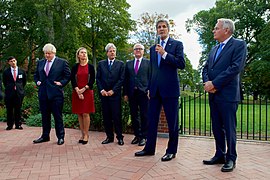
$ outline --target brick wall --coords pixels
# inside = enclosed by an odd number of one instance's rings
[[[168,133],[169,131],[168,132],[168,127],[165,115],[163,108],[162,108],[160,116],[160,118],[158,126],[158,132],[161,133]]]

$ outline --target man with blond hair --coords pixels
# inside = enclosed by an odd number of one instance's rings
[[[43,48],[45,58],[37,62],[36,70],[34,76],[34,80],[39,89],[38,90],[38,94],[40,110],[42,115],[42,136],[32,142],[35,143],[41,143],[45,142],[50,141],[51,121],[51,114],[54,116],[56,135],[58,139],[57,144],[60,145],[64,144],[64,138],[65,134],[63,122],[62,112],[64,100],[63,88],[69,81],[71,72],[67,61],[56,56],[56,49],[53,44],[47,43]]]

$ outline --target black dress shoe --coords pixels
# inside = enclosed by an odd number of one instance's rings
[[[220,164],[224,164],[225,163],[225,159],[222,157],[217,157],[215,156],[209,160],[203,160],[203,164],[208,165]]]
[[[83,143],[83,140],[80,139],[78,142],[79,143]]]
[[[138,146],[144,146],[146,144],[146,140],[145,139],[141,139],[139,142]]]
[[[169,161],[173,159],[174,157],[175,159],[175,154],[165,154],[161,159],[161,161]]]
[[[114,140],[109,138],[106,138],[103,142],[102,140],[102,144],[106,144],[114,142]]]
[[[88,143],[88,139],[87,141],[82,140],[82,144],[84,145]]]
[[[16,126],[15,129],[22,130],[23,130],[22,126]]]
[[[62,138],[58,139],[58,140],[57,144],[60,145],[64,144],[64,140],[65,139]]]
[[[139,151],[135,153],[135,156],[152,156],[156,153],[153,152],[150,152],[143,150],[141,151]]]
[[[138,144],[140,139],[138,137],[134,137],[134,138],[131,142],[131,144]]]
[[[124,142],[123,139],[118,139],[118,144],[122,146],[123,144],[124,146]]]
[[[11,130],[12,128],[13,127],[9,126],[5,129],[7,130]]]
[[[230,160],[226,162],[221,169],[222,172],[232,172],[235,167],[235,162],[231,160]]]
[[[50,138],[45,138],[41,137],[37,139],[32,142],[36,144],[37,143],[41,143],[50,141]]]

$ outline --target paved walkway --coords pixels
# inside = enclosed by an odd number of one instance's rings
[[[56,143],[55,130],[51,131],[51,141],[40,144],[33,144],[32,141],[40,135],[41,128],[23,126],[25,130],[15,130],[5,131],[6,124],[1,122],[0,125],[0,179],[28,179],[33,180],[38,179],[42,180],[53,179],[75,179],[73,180],[106,179],[117,180],[130,179],[135,180],[140,179],[144,180],[155,179],[179,179],[235,179],[239,180],[246,179],[270,179],[270,142],[252,142],[238,141],[238,152],[239,156],[235,171],[228,173],[223,173],[220,171],[221,165],[206,166],[202,164],[202,160],[210,158],[214,152],[214,140],[208,138],[180,137],[179,150],[176,158],[169,162],[161,162],[160,157],[164,154],[167,142],[167,138],[158,138],[157,151],[155,156],[143,157],[134,157],[134,152],[143,149],[136,145],[131,145],[132,135],[126,134],[124,139],[125,145],[120,147],[116,142],[106,145],[102,145],[101,142],[105,137],[104,132],[96,132],[90,131],[90,143],[86,145],[82,145],[77,143],[80,136],[80,131],[75,129],[66,129],[65,145],[59,146]]]

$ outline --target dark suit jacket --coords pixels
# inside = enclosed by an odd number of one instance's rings
[[[125,69],[123,61],[115,60],[111,68],[111,70],[109,70],[108,65],[108,60],[103,60],[98,63],[96,81],[99,92],[104,89],[105,90],[107,91],[112,90],[114,91],[114,95],[112,96],[121,96],[121,92],[124,81],[125,74],[124,67]]]
[[[147,93],[148,88],[149,74],[150,76],[149,69],[149,65],[150,61],[148,59],[144,58],[142,58],[141,63],[138,70],[137,74],[135,74],[134,65],[135,62],[136,64],[136,60],[131,60],[126,62],[125,71],[125,78],[124,89],[123,91],[124,95],[132,96],[134,92],[134,88],[136,87],[143,92]]]
[[[3,82],[5,89],[5,99],[7,99],[8,100],[12,94],[13,90],[14,92],[14,88],[16,85],[16,92],[20,98],[24,97],[24,87],[26,84],[26,75],[25,71],[19,68],[18,67],[18,72],[16,80],[16,83],[14,80],[13,76],[11,72],[11,68],[9,66],[3,73]]]
[[[49,98],[47,99],[51,100],[55,98],[63,98],[63,87],[69,82],[70,78],[70,69],[67,61],[63,59],[56,57],[50,69],[48,77],[47,78],[46,74],[44,70],[44,67],[46,63],[46,59],[43,59],[37,62],[37,67],[34,76],[35,84],[39,81],[41,82],[40,86],[38,91],[39,99],[44,99]],[[61,82],[62,86],[59,86],[54,83],[54,81],[58,81]]]
[[[88,84],[87,84],[89,87],[89,89],[93,89],[93,85],[95,81],[95,73],[94,66],[90,64],[88,64]],[[77,82],[77,73],[79,65],[79,63],[75,64],[72,68],[71,73],[71,82],[73,89],[76,87],[78,87]]]
[[[179,97],[180,93],[178,71],[176,70],[180,69],[184,69],[185,67],[185,63],[183,50],[183,46],[182,42],[169,38],[166,45],[165,50],[168,54],[167,53],[166,59],[161,59],[160,65],[158,68],[158,56],[156,51],[155,50],[155,45],[150,48],[150,76],[149,85],[148,85],[150,93],[150,97],[154,97],[158,89],[161,96],[162,97]]]
[[[227,43],[217,58],[214,63],[214,59],[218,46],[215,46],[211,51],[203,69],[202,75],[203,77],[203,82],[211,81],[217,90],[217,92],[213,94],[214,93],[209,93],[209,98],[210,100],[230,102],[240,102],[240,74],[244,67],[246,59],[247,51],[246,44],[243,40],[231,38]]]

